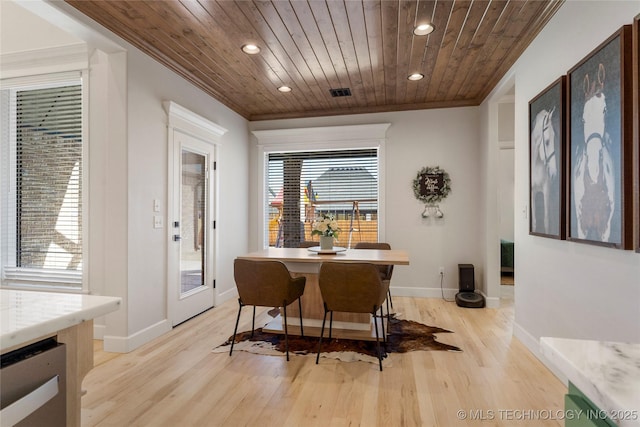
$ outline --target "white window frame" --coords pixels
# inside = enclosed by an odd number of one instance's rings
[[[385,241],[385,155],[386,133],[391,123],[375,124],[284,129],[270,130],[256,130],[251,132],[257,138],[258,158],[258,185],[257,189],[258,227],[259,244],[264,250],[269,245],[268,232],[264,219],[267,214],[265,197],[267,190],[268,157],[270,153],[333,150],[366,149],[378,149],[378,235],[380,241]]]
[[[2,208],[0,215],[0,225],[3,237],[0,246],[0,259],[1,287],[7,289],[23,289],[65,292],[78,292],[87,293],[89,289],[88,281],[89,273],[89,148],[88,134],[89,112],[88,108],[89,74],[87,70],[82,70],[13,78],[0,80],[0,90],[8,89],[13,92],[21,90],[33,90],[46,87],[59,86],[71,83],[80,83],[82,95],[82,169],[81,184],[83,189],[82,194],[82,272],[77,272],[53,269],[35,269],[7,266],[15,255],[15,247],[10,247],[8,240],[4,235],[11,232],[11,225],[15,230],[15,218]],[[2,160],[9,163],[7,170],[0,178],[2,190],[8,189],[7,200],[2,200],[3,208],[5,203],[15,205],[16,142],[15,127],[11,126],[8,158]],[[9,120],[15,124],[15,116]]]

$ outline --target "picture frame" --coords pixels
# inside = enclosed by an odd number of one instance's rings
[[[609,37],[567,73],[567,166],[567,240],[623,249],[633,249],[633,224],[632,182],[633,176],[632,145],[633,137],[632,68],[631,25],[625,25]]]
[[[565,177],[564,158],[566,138],[566,76],[561,76],[529,102],[529,187],[530,191],[529,234],[539,236],[558,239],[564,239],[566,234],[565,205]]]
[[[635,87],[633,91],[633,98],[634,110],[633,114],[634,120],[634,128],[635,148],[636,160],[634,176],[635,199],[634,222],[636,231],[635,235],[636,241],[635,243],[636,251],[640,253],[640,13],[634,19],[632,29],[632,49],[633,53],[632,80]]]

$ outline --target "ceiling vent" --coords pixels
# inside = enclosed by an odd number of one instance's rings
[[[351,92],[349,88],[339,88],[337,89],[331,89],[329,90],[331,94],[332,97],[340,97],[351,96]]]

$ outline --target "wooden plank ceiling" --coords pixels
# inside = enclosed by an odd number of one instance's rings
[[[257,120],[479,105],[565,0],[309,0],[305,1],[155,0],[118,1],[110,0],[66,0],[69,4],[176,72],[248,120]],[[414,26],[424,22],[432,23],[436,30],[427,36],[413,35]],[[247,55],[240,50],[243,44],[256,44],[261,50],[257,55]],[[351,96],[331,97],[331,88],[350,88]],[[413,73],[424,74],[423,80],[411,81],[406,78]],[[282,93],[276,89],[284,85],[291,87],[292,92]]]

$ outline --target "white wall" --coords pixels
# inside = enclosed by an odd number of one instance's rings
[[[499,238],[514,241],[514,182],[515,178],[514,151],[514,141],[515,109],[513,101],[513,95],[509,95],[507,100],[498,104],[498,114],[499,170],[498,183],[499,213]]]
[[[109,54],[96,48],[90,56],[89,121],[89,202],[88,271],[88,289],[92,294],[118,296],[123,299],[120,309],[114,313],[94,321],[94,334],[97,339],[107,336],[118,337],[127,337],[129,312],[127,269],[128,261],[127,238],[128,223],[127,122],[127,106],[126,95],[127,76],[126,69],[127,55],[124,50]]]
[[[219,167],[217,173],[217,238],[219,243],[216,263],[217,267],[216,274],[217,290],[220,295],[235,289],[232,268],[234,258],[247,250],[248,137],[246,120],[211,98],[146,55],[130,47],[128,51],[128,156],[129,194],[128,198],[129,274],[129,299],[130,309],[129,334],[133,334],[166,319],[166,257],[170,223],[176,219],[167,216],[167,167],[168,157],[167,134],[167,115],[162,105],[162,101],[171,100],[229,130],[222,138],[216,154]],[[165,216],[165,228],[153,229],[153,199],[158,199]]]
[[[499,148],[499,174],[498,178],[499,214],[499,238],[512,241],[514,240],[514,193],[515,167],[514,163],[515,159],[515,153],[513,148]]]
[[[446,297],[451,297],[458,288],[457,263],[470,263],[476,266],[477,287],[482,285],[482,269],[480,244],[481,224],[478,208],[481,201],[477,107],[354,115],[319,118],[250,122],[251,130],[279,129],[381,123],[392,123],[387,132],[386,155],[384,215],[386,236],[381,236],[394,247],[408,250],[411,265],[396,267],[391,291],[397,294],[440,297],[440,279],[438,271],[439,266],[445,266],[444,288],[451,288]],[[440,205],[445,216],[441,219],[420,217],[424,207],[413,195],[412,183],[420,169],[426,166],[440,166],[448,172],[452,181],[450,194]],[[257,212],[256,176],[254,172],[251,182],[252,189],[250,202],[251,212]],[[250,247],[255,248],[259,246],[257,233],[252,229]],[[252,149],[252,166],[257,164],[255,145]],[[257,214],[252,214],[250,221],[259,221]]]
[[[38,18],[21,6],[12,1],[2,0],[0,4],[0,50],[1,54],[18,53],[47,48],[53,48],[83,43],[82,40],[52,24],[43,19]]]
[[[515,143],[516,154],[515,187],[515,228],[516,256],[515,321],[514,332],[534,353],[538,353],[538,341],[541,336],[551,336],[616,341],[640,342],[640,254],[632,252],[533,236],[528,235],[529,222],[523,211],[528,212],[529,197],[528,102],[547,86],[572,67],[621,26],[632,22],[634,16],[640,12],[640,3],[636,1],[609,1],[605,2],[569,1],[564,4],[550,22],[519,59],[510,72],[515,78],[515,118],[516,122]],[[482,105],[483,114],[488,115],[499,96],[495,94]]]
[[[478,136],[479,165],[480,171],[478,179],[482,196],[480,200],[477,213],[480,218],[481,228],[481,260],[483,267],[482,276],[488,307],[499,307],[500,285],[500,194],[500,140],[500,105],[505,96],[512,94],[514,83],[512,74],[510,72],[494,90],[491,95],[495,101],[483,104],[478,110],[479,119]]]

